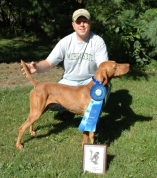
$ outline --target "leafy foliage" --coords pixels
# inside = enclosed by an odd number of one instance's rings
[[[71,26],[71,15],[74,10],[80,7],[80,3],[79,2],[70,0],[66,1],[56,0],[52,1],[32,0],[27,1],[21,0],[17,0],[12,2],[11,0],[1,0],[0,3],[1,6],[0,11],[0,22],[2,25],[1,34],[6,35],[5,31],[9,31],[8,32],[7,36],[13,33],[15,34],[13,35],[19,35],[23,33],[24,30],[28,33],[32,32],[38,34],[40,37],[45,36],[51,37],[51,38],[63,36],[68,33],[72,29]],[[10,22],[12,23],[7,23]]]
[[[157,24],[156,17],[157,9],[149,9],[152,4],[148,1],[125,1],[121,0],[113,1],[107,2],[109,1],[103,1],[99,0],[95,5],[94,1],[90,2],[86,2],[86,7],[88,7],[92,13],[94,11],[94,20],[97,22],[93,24],[93,28],[95,32],[99,34],[103,37],[107,44],[110,58],[115,60],[119,62],[128,62],[132,64],[137,64],[141,65],[148,64],[152,58],[156,58],[157,54],[157,40],[156,35],[157,27],[156,29]],[[99,11],[94,10],[99,8]],[[154,8],[154,3],[153,6]]]
[[[93,21],[93,25],[92,30],[99,35],[103,37],[107,45],[109,53],[109,57],[119,62],[128,62],[132,64],[136,64],[143,65],[150,63],[151,59],[156,59],[157,55],[157,5],[156,1],[152,0],[130,0],[126,1],[122,0],[110,0],[112,1],[97,0],[96,2],[93,0],[88,1],[78,0],[73,1],[73,0],[64,1],[60,0],[47,1],[37,0],[30,0],[27,2],[23,0],[17,0],[13,1],[9,0],[0,0],[0,23],[2,27],[0,30],[1,36],[9,36],[13,34],[17,36],[29,34],[38,36],[37,37],[46,39],[45,37],[49,38],[56,41],[73,31],[71,24],[71,18],[73,11],[79,8],[84,8],[88,9],[91,13]]]

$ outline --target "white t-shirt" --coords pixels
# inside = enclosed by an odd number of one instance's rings
[[[47,58],[47,60],[51,62],[54,65],[56,65],[62,61],[64,61],[64,69],[63,78],[70,80],[79,81],[88,79],[92,77],[100,64],[101,63],[108,60],[108,55],[106,45],[103,39],[99,36],[91,32],[88,40],[83,42],[78,41],[76,37],[76,32],[73,32],[73,33],[67,36],[60,40],[52,51]]]

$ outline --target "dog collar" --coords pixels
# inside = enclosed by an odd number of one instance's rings
[[[93,75],[92,80],[97,84],[101,84],[102,86],[103,82],[101,82],[94,78],[94,77]]]

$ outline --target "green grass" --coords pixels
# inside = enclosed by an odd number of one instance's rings
[[[95,137],[96,144],[108,144],[107,159],[107,171],[104,176],[89,173],[81,174],[82,168],[82,151],[81,147],[82,133],[77,129],[82,117],[76,116],[74,120],[64,121],[58,120],[54,118],[56,113],[49,111],[42,115],[40,119],[35,124],[35,129],[38,134],[34,137],[30,135],[27,129],[22,138],[22,144],[24,144],[24,149],[20,151],[16,149],[15,145],[19,127],[27,118],[29,111],[29,93],[32,88],[31,86],[21,88],[17,87],[13,89],[0,89],[0,165],[0,177],[5,178],[70,178],[97,178],[101,177],[110,178],[157,178],[157,161],[156,157],[157,149],[157,130],[157,101],[156,103],[157,94],[156,70],[157,64],[156,60],[146,67],[147,73],[132,70],[132,72],[124,77],[112,80],[113,88],[107,105],[102,114],[97,127],[97,131]],[[9,39],[1,39],[0,42],[1,49],[0,54],[0,62],[18,61],[22,58],[26,61],[28,60],[46,58],[53,47],[54,43],[49,42],[31,37],[24,37],[23,39],[19,38]]]
[[[80,116],[76,116],[74,120],[64,121],[54,119],[55,113],[48,111],[35,123],[35,129],[38,134],[34,137],[29,135],[28,129],[24,134],[22,140],[25,148],[21,151],[17,150],[15,147],[18,131],[18,127],[26,120],[29,110],[29,93],[32,87],[17,88],[11,89],[1,89],[0,92],[0,148],[0,174],[2,178],[26,178],[30,177],[47,178],[75,178],[79,177],[86,178],[97,178],[101,177],[110,178],[157,178],[157,161],[156,157],[157,149],[157,93],[156,91],[157,87],[156,76],[152,74],[133,73],[135,74],[129,74],[124,77],[112,80],[113,88],[107,105],[102,114],[99,122],[97,126],[97,130],[95,138],[97,144],[108,144],[107,159],[107,171],[105,175],[99,175],[87,173],[81,175],[82,167],[82,155],[81,144],[82,134],[77,128],[82,118]]]

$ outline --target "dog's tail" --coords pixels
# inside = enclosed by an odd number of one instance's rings
[[[29,72],[25,63],[22,59],[21,62],[21,63],[23,67],[26,74],[26,75],[30,81],[33,85],[35,88],[37,84],[37,83],[33,78]]]

